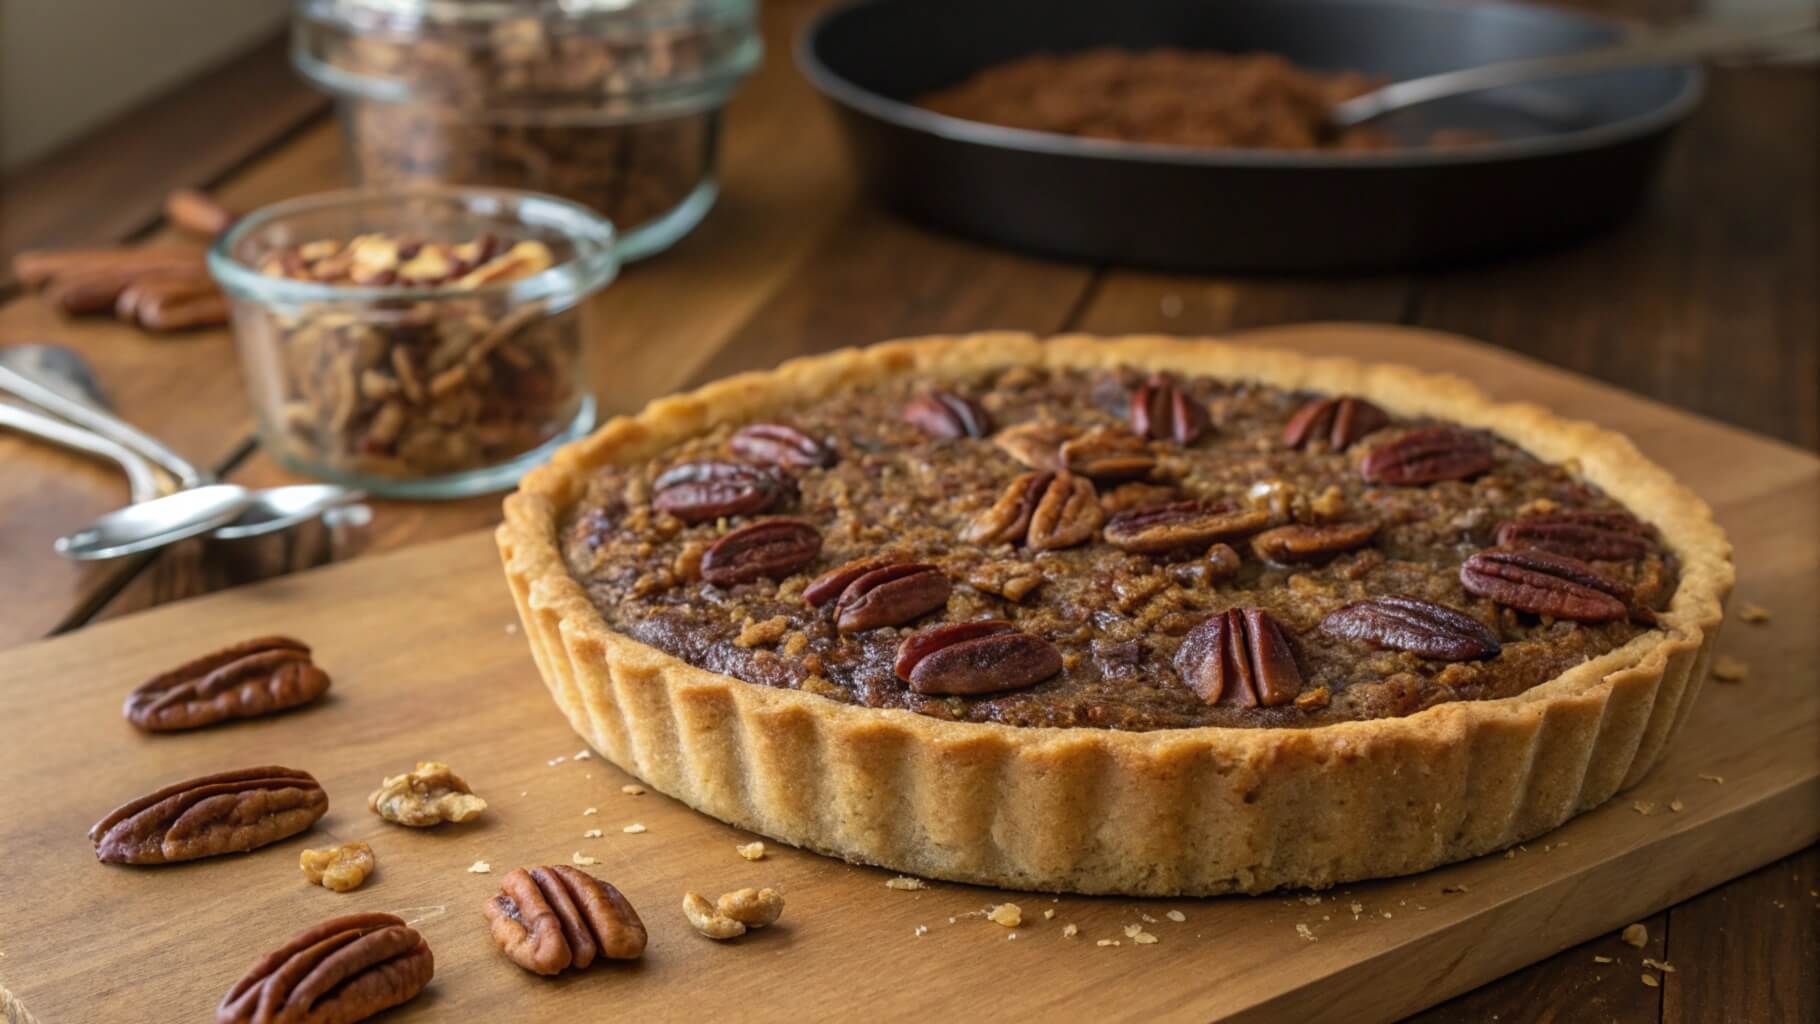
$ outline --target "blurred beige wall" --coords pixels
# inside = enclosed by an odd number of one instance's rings
[[[51,150],[102,121],[224,59],[282,26],[288,0],[0,0],[0,169],[13,167]]]

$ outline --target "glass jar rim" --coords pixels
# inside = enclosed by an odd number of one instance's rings
[[[350,18],[381,16],[408,19],[413,23],[443,26],[469,26],[527,17],[547,17],[597,20],[606,24],[623,23],[665,28],[707,17],[756,14],[757,0],[296,0],[295,9],[299,16],[344,23]],[[675,18],[653,22],[647,18],[653,8],[676,8]]]
[[[612,223],[588,207],[557,197],[531,191],[467,186],[417,186],[405,188],[351,188],[302,196],[267,205],[239,219],[211,245],[206,256],[209,271],[229,296],[265,302],[319,302],[434,301],[450,298],[499,297],[514,305],[562,295],[578,300],[610,283],[618,273],[617,233]],[[239,245],[260,230],[297,215],[362,204],[402,204],[413,200],[443,201],[496,207],[479,213],[560,230],[576,250],[570,257],[526,278],[474,287],[349,285],[300,280],[266,274],[235,255]]]

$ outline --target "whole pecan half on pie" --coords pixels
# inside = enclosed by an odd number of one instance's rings
[[[1232,609],[1216,614],[1187,633],[1173,661],[1184,682],[1208,704],[1224,702],[1246,707],[1277,706],[1294,701],[1302,685],[1301,675],[1293,653],[1279,625],[1267,611],[1254,608]]]
[[[1036,684],[1062,671],[1061,653],[1045,639],[1023,631],[1006,621],[987,620],[937,625],[908,636],[899,646],[894,666],[895,674],[916,693],[938,695],[970,695],[1016,689]]]
[[[1572,510],[1524,515],[1500,525],[1496,538],[1498,546],[1508,548],[1534,548],[1586,561],[1633,561],[1643,558],[1655,549],[1646,525],[1627,513]]]
[[[1060,446],[1058,454],[1063,469],[1099,482],[1111,483],[1144,478],[1156,468],[1157,461],[1142,438],[1123,431],[1099,428],[1071,439]]]
[[[902,409],[903,418],[930,436],[937,439],[982,438],[992,433],[992,418],[985,408],[971,399],[944,389],[934,388],[915,395]]]
[[[1315,525],[1293,524],[1267,530],[1254,536],[1251,541],[1254,551],[1264,560],[1281,565],[1288,565],[1321,562],[1343,552],[1356,549],[1370,543],[1377,533],[1380,525],[1375,522]]]
[[[1463,587],[1471,593],[1524,612],[1590,624],[1621,620],[1631,615],[1631,587],[1603,575],[1582,560],[1537,549],[1510,550],[1493,548],[1474,554],[1462,564],[1459,574]],[[1639,615],[1648,616],[1646,609],[1637,609]]]
[[[1462,612],[1423,600],[1400,595],[1354,602],[1327,615],[1319,625],[1324,633],[1382,648],[1406,651],[1425,659],[1452,662],[1496,657],[1502,649],[1495,635],[1482,622]]]
[[[968,543],[989,544],[1023,544],[1034,550],[1058,550],[1087,542],[1105,518],[1091,481],[1071,473],[1030,472],[1020,475],[1008,485],[994,504],[976,516],[960,535]]]
[[[434,976],[434,957],[423,937],[400,918],[386,913],[362,913],[333,918],[300,933],[279,949],[260,959],[226,994],[216,1012],[216,1024],[352,1024],[414,999]]]
[[[1156,373],[1152,375],[1132,392],[1129,409],[1129,419],[1133,432],[1139,436],[1189,446],[1211,431],[1211,422],[1207,409],[1167,374]]]
[[[790,425],[775,423],[756,423],[740,428],[729,438],[728,447],[737,456],[750,462],[800,468],[825,468],[835,463],[836,455],[833,449],[821,441]]]
[[[516,964],[536,974],[553,975],[571,967],[584,970],[597,959],[637,959],[647,946],[647,930],[632,905],[616,887],[568,865],[514,868],[502,881],[501,891],[481,905],[494,941]]]
[[[816,608],[833,602],[837,630],[843,634],[904,624],[945,605],[952,590],[951,580],[938,567],[925,563],[903,562],[888,558],[874,558],[857,561],[837,568],[811,582],[804,592],[805,601]]]
[[[1286,425],[1283,437],[1284,443],[1291,448],[1302,449],[1317,441],[1324,441],[1329,451],[1342,452],[1364,437],[1388,425],[1391,419],[1381,408],[1363,399],[1350,396],[1315,398],[1299,408]]]
[[[1159,554],[1194,548],[1204,548],[1216,542],[1245,536],[1263,529],[1270,521],[1270,513],[1260,509],[1236,509],[1224,505],[1193,501],[1183,501],[1138,509],[1116,515],[1107,521],[1103,535],[1107,542],[1125,551],[1142,554]]]
[[[680,464],[660,474],[653,483],[652,507],[691,524],[734,516],[759,514],[779,506],[795,494],[794,481],[771,468],[731,462],[699,461]]]
[[[819,531],[809,523],[791,519],[771,519],[753,523],[724,535],[707,549],[702,558],[700,569],[703,578],[720,588],[764,578],[781,579],[811,564],[819,556],[822,540]]]
[[[1444,481],[1463,480],[1489,471],[1494,464],[1494,455],[1490,447],[1477,435],[1456,427],[1436,426],[1412,430],[1389,442],[1371,449],[1360,464],[1360,474],[1367,482],[1404,486],[1414,486]]]
[[[258,717],[306,704],[322,696],[330,686],[329,676],[311,662],[310,647],[292,638],[272,636],[242,642],[199,658],[145,682],[130,693],[123,708],[126,719],[142,730],[157,732],[197,728],[232,719]]]
[[[98,821],[88,833],[102,862],[142,865],[174,863],[227,853],[249,851],[305,831],[328,810],[328,799],[322,787],[306,772],[280,767],[260,767],[212,775],[174,784],[121,806]]]

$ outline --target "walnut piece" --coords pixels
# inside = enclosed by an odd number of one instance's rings
[[[351,891],[359,887],[376,867],[376,859],[370,846],[366,842],[354,841],[326,848],[302,850],[298,865],[311,882],[338,893]]]
[[[473,794],[470,787],[445,764],[438,762],[420,762],[414,771],[386,778],[380,787],[369,796],[369,808],[387,821],[411,827],[430,827],[449,821],[460,823],[472,820],[486,809],[487,801]]]
[[[713,904],[698,893],[690,891],[685,894],[682,905],[684,915],[700,933],[711,939],[726,940],[745,934],[747,930],[765,927],[776,922],[784,909],[784,900],[780,892],[770,888],[757,889],[745,888],[724,894]]]

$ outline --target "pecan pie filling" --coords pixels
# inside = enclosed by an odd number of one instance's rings
[[[1678,566],[1653,529],[1565,467],[1543,462],[1490,434],[1440,422],[1398,418],[1358,396],[1312,394],[1209,378],[1018,367],[940,388],[905,380],[809,404],[759,422],[719,427],[644,463],[600,470],[563,525],[564,558],[610,627],[699,667],[761,685],[796,688],[846,702],[966,721],[1139,730],[1203,726],[1298,726],[1406,715],[1438,703],[1512,696],[1648,631],[1677,588]]]

